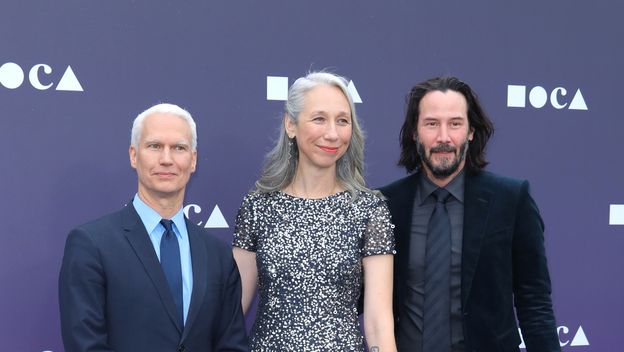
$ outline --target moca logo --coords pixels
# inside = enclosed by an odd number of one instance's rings
[[[575,332],[573,337],[571,336],[571,332],[569,328],[565,326],[559,326],[557,329],[557,333],[559,338],[560,346],[589,346],[590,344],[581,325]],[[522,335],[519,328],[521,340],[520,348],[526,348]]]
[[[229,228],[229,226],[221,211],[217,204],[216,204],[206,222],[200,221],[197,225],[206,228]],[[192,210],[194,214],[201,214],[202,210],[201,206],[194,204],[189,204],[184,207],[183,211],[185,215],[189,220],[191,219],[189,215],[190,211]]]
[[[272,100],[285,101],[287,100],[289,83],[288,85],[288,77],[276,76],[267,76],[266,82],[267,88],[267,100]],[[354,81],[349,81],[347,88],[352,98],[354,103],[362,103],[362,100],[353,82]]]
[[[38,90],[48,90],[55,84],[51,79],[51,75],[53,71],[52,67],[46,64],[36,64],[29,69],[28,74],[28,81],[32,87]],[[6,88],[11,89],[15,89],[21,86],[25,79],[25,71],[17,64],[12,62],[8,62],[0,66],[0,84]],[[55,90],[60,91],[84,91],[72,68],[68,65],[59,81],[56,85]]]
[[[577,89],[571,101],[567,101],[566,97],[568,93],[567,89],[562,87],[556,87],[549,94],[546,89],[540,86],[536,86],[530,89],[528,96],[529,103],[535,108],[543,108],[550,100],[550,104],[556,109],[562,109],[566,108],[572,110],[588,110],[586,103],[580,89]],[[526,106],[526,93],[527,87],[523,85],[508,85],[507,92],[507,106],[523,108]]]

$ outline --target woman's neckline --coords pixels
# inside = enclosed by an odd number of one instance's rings
[[[287,198],[300,200],[313,201],[320,201],[330,199],[336,197],[337,197],[348,192],[347,190],[341,190],[323,197],[313,198],[304,197],[298,196],[291,194],[288,193],[283,190],[281,190],[277,193]]]

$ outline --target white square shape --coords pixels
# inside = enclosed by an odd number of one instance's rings
[[[526,86],[522,85],[508,85],[507,98],[507,107],[525,107],[526,103]]]
[[[611,204],[610,207],[609,221],[609,225],[624,225],[624,204]]]
[[[288,93],[288,77],[271,76],[267,76],[267,100],[275,100],[286,101]]]

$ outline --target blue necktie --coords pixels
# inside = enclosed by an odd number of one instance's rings
[[[183,313],[183,296],[182,279],[181,262],[179,246],[177,238],[172,228],[173,221],[171,220],[162,219],[160,223],[164,226],[165,230],[161,239],[160,246],[160,255],[161,265],[171,291],[175,305],[177,309],[180,326],[184,326]]]
[[[444,188],[438,188],[433,194],[436,199],[436,205],[429,222],[426,244],[426,257],[423,326],[423,352],[440,351],[449,352],[451,348],[450,343],[451,338],[450,327],[450,282],[451,232],[450,219],[445,204],[450,194]]]

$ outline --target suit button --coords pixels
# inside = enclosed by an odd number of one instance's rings
[[[185,352],[186,350],[186,348],[183,344],[179,346],[177,350],[177,352]]]

